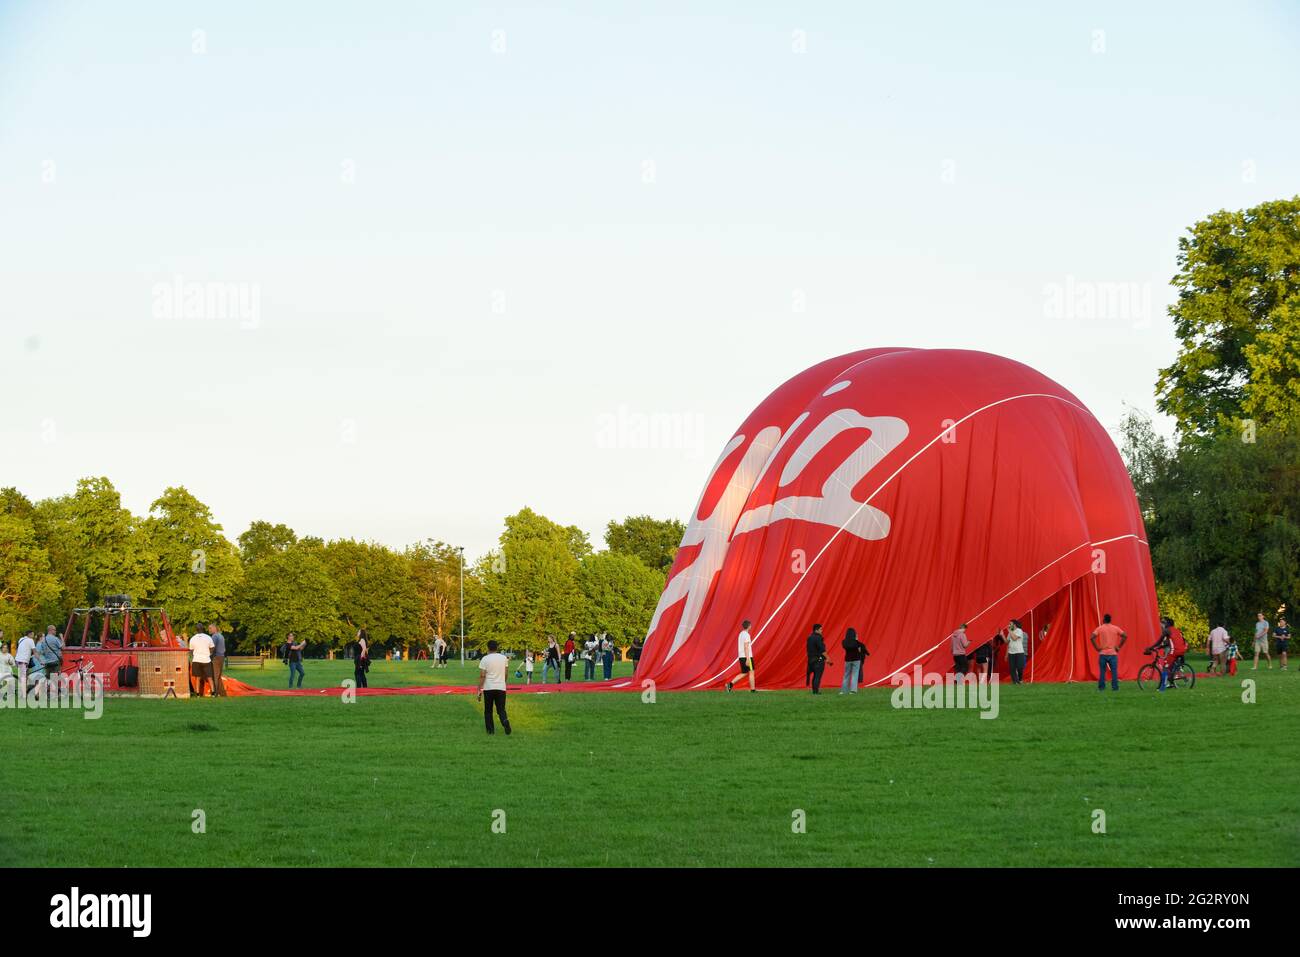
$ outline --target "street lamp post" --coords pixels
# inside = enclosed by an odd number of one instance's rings
[[[463,547],[458,547],[458,552],[460,560],[460,654],[462,667],[465,663],[464,648],[464,578],[463,574],[464,570],[464,551]]]

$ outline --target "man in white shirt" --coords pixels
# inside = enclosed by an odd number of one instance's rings
[[[487,645],[489,653],[480,659],[477,698],[483,702],[484,708],[485,727],[488,734],[495,734],[493,715],[494,708],[507,736],[512,733],[506,710],[506,697],[508,660],[504,654],[499,653],[496,640],[490,640]]]
[[[1022,684],[1027,659],[1026,650],[1027,637],[1024,632],[1019,621],[1012,619],[1006,634],[1008,661],[1010,669],[1012,684]]]
[[[756,682],[752,649],[752,640],[748,629],[752,623],[748,620],[744,620],[738,638],[738,663],[741,675],[747,674],[751,692],[756,692]],[[730,692],[736,680],[739,680],[739,675],[735,680],[726,682],[725,691]]]
[[[211,655],[215,646],[212,637],[201,631],[191,637],[189,641],[189,648],[191,652],[191,690],[197,697],[203,697],[205,685],[212,679]],[[197,680],[197,690],[194,689]]]
[[[28,683],[28,671],[35,649],[35,641],[30,630],[20,639],[15,656],[19,673],[19,686],[24,689],[24,694]]]

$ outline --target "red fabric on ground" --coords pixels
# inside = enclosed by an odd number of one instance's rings
[[[222,676],[228,696],[284,696],[288,697],[323,696],[341,696],[346,689],[342,687],[287,689],[268,689],[255,687],[229,677]],[[549,685],[512,685],[507,689],[512,692],[530,692],[571,693],[581,691],[601,691],[639,689],[639,685],[628,678],[594,682],[567,682]],[[359,688],[354,691],[359,696],[471,694],[478,692],[475,686],[421,686],[397,688]]]

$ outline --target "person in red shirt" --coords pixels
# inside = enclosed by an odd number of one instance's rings
[[[1098,682],[1099,691],[1105,691],[1107,667],[1111,673],[1111,687],[1114,692],[1119,690],[1118,674],[1118,659],[1119,651],[1127,640],[1127,633],[1112,623],[1111,614],[1107,613],[1103,615],[1103,623],[1092,633],[1090,640],[1098,654],[1099,677]]]
[[[571,678],[573,662],[576,655],[575,632],[570,632],[567,640],[564,646],[564,680],[569,681]]]
[[[1162,630],[1157,642],[1145,650],[1145,654],[1154,654],[1161,673],[1159,691],[1167,689],[1171,672],[1186,665],[1184,656],[1187,650],[1187,643],[1172,618],[1161,618]]]

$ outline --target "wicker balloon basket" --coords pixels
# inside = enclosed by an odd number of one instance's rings
[[[161,697],[172,695],[187,699],[190,695],[188,650],[184,649],[159,648],[143,650],[138,654],[139,682],[139,692],[140,696]]]

